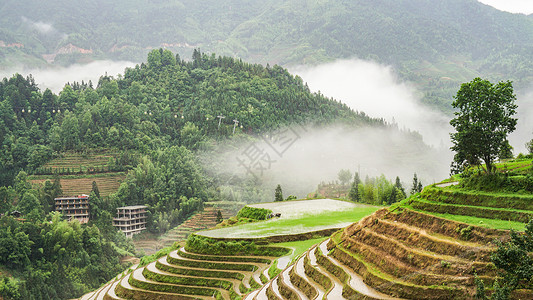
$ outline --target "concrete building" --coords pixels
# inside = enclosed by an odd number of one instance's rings
[[[79,196],[63,197],[55,198],[55,210],[61,213],[65,216],[70,220],[76,219],[81,223],[88,223],[90,215],[89,208],[89,195],[77,195]]]
[[[127,237],[131,237],[135,234],[139,233],[146,229],[146,210],[147,206],[138,205],[136,206],[131,206],[121,207],[117,208],[117,217],[113,218],[113,226],[124,232]]]

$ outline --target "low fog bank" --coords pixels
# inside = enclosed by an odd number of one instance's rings
[[[422,105],[417,97],[415,88],[407,83],[400,82],[391,67],[380,65],[373,62],[356,59],[340,60],[330,63],[312,67],[301,66],[291,68],[291,72],[299,75],[307,83],[311,90],[315,92],[319,91],[327,97],[331,97],[344,103],[355,110],[364,112],[372,117],[383,118],[390,123],[398,123],[400,128],[406,128],[417,131],[422,134],[426,143],[437,146],[450,147],[449,134],[453,128],[449,125],[449,117],[439,112]]]
[[[10,77],[17,72],[25,77],[31,74],[42,91],[48,88],[55,93],[59,93],[67,82],[81,82],[82,80],[85,82],[92,81],[95,88],[100,77],[106,74],[110,76],[115,76],[118,74],[123,74],[126,67],[134,67],[135,63],[127,61],[118,61],[103,60],[99,61],[95,61],[87,64],[75,64],[68,67],[53,67],[37,69],[31,69],[15,68],[8,70],[0,70],[0,78]]]
[[[511,145],[514,149],[513,152],[515,156],[519,153],[527,153],[525,143],[533,139],[533,87],[532,87],[524,91],[517,92],[517,99],[516,104],[518,105],[517,112],[515,116],[518,120],[516,130],[509,135],[509,141]]]
[[[393,181],[398,175],[408,191],[415,171],[425,186],[449,177],[449,164],[452,158],[449,151],[440,151],[423,144],[418,135],[402,133],[396,128],[345,128],[339,127],[317,128],[302,128],[296,127],[274,133],[255,142],[250,141],[234,146],[233,150],[221,149],[215,151],[221,154],[206,164],[205,168],[224,173],[226,179],[229,173],[238,178],[253,177],[260,186],[273,194],[276,185],[281,184],[284,196],[293,195],[304,197],[309,193],[314,192],[320,182],[329,182],[338,180],[337,174],[342,169],[349,169],[352,173],[359,171],[363,179],[367,176],[378,176],[382,174]],[[252,163],[252,157],[258,158]],[[276,138],[281,134],[283,138]]]

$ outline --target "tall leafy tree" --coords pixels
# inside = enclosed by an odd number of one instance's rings
[[[341,181],[342,185],[346,185],[351,179],[352,177],[351,172],[347,169],[341,169],[338,174],[338,179]]]
[[[456,152],[452,166],[452,172],[459,172],[469,165],[479,165],[484,162],[487,174],[494,171],[493,161],[500,155],[502,148],[508,146],[507,135],[515,130],[517,121],[513,116],[516,112],[517,105],[515,103],[516,97],[513,91],[512,82],[508,81],[495,84],[480,78],[475,78],[470,82],[462,84],[451,106],[459,110],[455,113],[455,118],[449,122],[457,132],[450,134],[453,145],[451,149]]]

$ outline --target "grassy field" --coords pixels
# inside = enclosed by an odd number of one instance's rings
[[[245,224],[237,226],[201,232],[200,234],[211,237],[242,238],[251,237],[260,237],[308,232],[313,231],[330,228],[341,228],[358,221],[362,218],[373,213],[381,207],[377,206],[349,203],[341,201],[328,200],[328,203],[332,201],[340,206],[337,210],[332,210],[320,212],[316,210],[316,206],[310,205],[311,201],[318,201],[316,200],[309,200],[307,201],[295,201],[289,204],[298,205],[299,209],[291,205],[290,211],[282,212],[281,218],[275,218],[267,221]],[[274,203],[278,212],[280,209],[280,204]]]

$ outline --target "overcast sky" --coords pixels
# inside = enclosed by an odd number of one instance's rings
[[[514,13],[518,13],[529,14],[533,13],[533,0],[477,0],[480,2],[494,7],[500,10]]]

